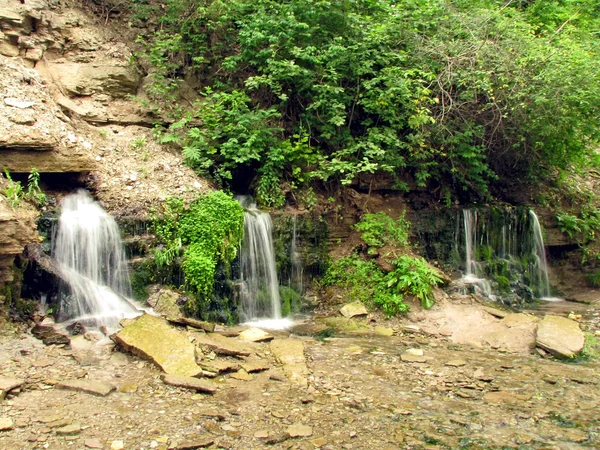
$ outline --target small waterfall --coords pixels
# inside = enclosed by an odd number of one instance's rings
[[[463,277],[464,282],[475,287],[476,292],[486,297],[493,298],[491,285],[482,272],[481,266],[477,261],[475,250],[477,247],[477,222],[478,216],[476,210],[464,209],[463,214],[465,242],[465,254],[466,258],[465,267],[465,273]]]
[[[294,214],[292,220],[292,239],[290,247],[290,254],[292,266],[291,274],[289,282],[289,286],[294,288],[299,294],[302,294],[304,289],[303,282],[304,270],[302,258],[297,243],[297,214]]]
[[[281,305],[275,259],[275,255],[272,237],[272,222],[269,214],[258,210],[251,197],[245,196],[240,196],[236,198],[244,208],[244,237],[239,257],[242,286],[240,290],[241,308],[240,318],[244,321],[259,319],[281,319]]]
[[[474,287],[475,291],[493,300],[497,299],[496,293],[500,296],[515,295],[526,300],[537,298],[550,301],[558,300],[550,297],[550,287],[548,277],[548,269],[541,228],[536,214],[532,210],[490,208],[478,210],[468,209],[462,210],[464,245],[464,269],[463,282]],[[497,293],[493,291],[490,279],[495,283]]]
[[[62,212],[58,222],[58,228],[53,247],[53,253],[63,280],[59,295],[59,321],[80,321],[96,326],[115,327],[123,317],[139,314],[138,310],[128,300],[131,296],[130,282],[118,227],[113,218],[109,215],[83,189],[64,198],[61,205]]]
[[[556,299],[551,297],[551,294],[548,275],[547,261],[545,253],[543,238],[540,225],[537,216],[533,210],[528,211],[532,221],[534,237],[536,259],[535,264],[537,270],[538,288],[542,299],[551,301]]]

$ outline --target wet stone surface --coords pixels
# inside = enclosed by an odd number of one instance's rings
[[[448,449],[471,448],[577,449],[600,448],[600,365],[598,360],[566,363],[539,354],[485,346],[456,345],[448,336],[404,330],[405,326],[384,324],[394,330],[392,337],[376,333],[374,325],[368,334],[316,340],[309,337],[278,338],[301,341],[308,368],[306,385],[293,382],[273,354],[272,343],[254,344],[266,370],[254,372],[251,379],[236,379],[226,372],[210,380],[219,388],[211,395],[163,383],[161,371],[149,362],[116,352],[108,342],[90,343],[81,336],[73,340],[71,348],[45,344],[29,335],[17,335],[0,341],[0,377],[25,381],[18,389],[0,403],[0,449],[63,449],[67,448],[182,449],[186,448],[235,449]],[[91,380],[117,388],[104,398],[77,390],[57,389],[64,380]],[[401,355],[420,359],[416,363]],[[83,366],[79,361],[93,362]]]

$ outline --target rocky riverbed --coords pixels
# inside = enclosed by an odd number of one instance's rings
[[[0,405],[0,449],[120,449],[191,449],[195,448],[256,449],[398,449],[513,448],[565,449],[600,448],[600,388],[598,359],[563,362],[541,352],[505,342],[503,347],[473,338],[460,344],[447,328],[432,329],[430,317],[420,318],[413,316],[395,322],[363,321],[357,333],[337,333],[335,337],[319,338],[291,333],[274,333],[273,341],[246,343],[235,337],[227,337],[251,348],[251,356],[224,356],[213,346],[201,357],[218,361],[237,361],[242,366],[248,357],[264,362],[259,370],[228,370],[200,379],[214,387],[213,395],[183,383],[172,383],[154,363],[115,350],[113,342],[107,338],[93,343],[93,335],[73,337],[71,346],[46,345],[26,332],[4,333],[0,347],[0,384],[7,396]],[[582,308],[581,326],[593,334],[599,329],[598,307],[593,305]],[[216,330],[222,338],[235,335],[241,330]],[[445,309],[465,306],[466,301],[446,303]],[[198,345],[205,345],[210,336],[207,332]],[[278,354],[277,345],[285,349]]]

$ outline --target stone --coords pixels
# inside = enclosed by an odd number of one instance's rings
[[[447,362],[445,365],[451,367],[461,367],[466,365],[467,364],[466,361],[457,359],[458,360],[452,360]]]
[[[122,440],[113,440],[111,443],[110,450],[123,450],[124,448],[124,441]]]
[[[53,136],[45,136],[32,129],[29,134],[21,136],[14,136],[0,135],[0,147],[25,150],[4,150],[0,152],[0,166],[5,167],[11,172],[30,173],[32,168],[36,168],[41,173],[88,172],[93,171],[96,164],[90,156],[80,151],[63,151],[41,152],[36,150],[53,150],[58,144]]]
[[[69,425],[56,429],[56,434],[59,435],[65,436],[76,435],[80,433],[81,429],[80,425],[76,424],[71,424],[73,425]]]
[[[183,313],[179,306],[179,303],[183,296],[181,293],[167,288],[162,288],[148,297],[148,304],[152,307],[154,312],[164,316],[171,321],[176,320],[181,317]]]
[[[239,339],[250,342],[265,342],[273,340],[275,336],[273,336],[261,329],[252,327],[239,333]]]
[[[245,381],[250,381],[254,379],[253,375],[249,374],[249,373],[242,369],[237,372],[231,374],[230,377],[238,380]]]
[[[291,437],[289,433],[287,432],[279,432],[275,433],[269,433],[269,436],[265,439],[264,443],[268,445],[273,445],[281,443],[287,440]]]
[[[213,445],[214,441],[213,437],[209,435],[200,436],[191,438],[187,438],[181,442],[177,444],[174,448],[176,450],[192,450],[200,448],[204,448]]]
[[[505,403],[510,404],[519,404],[525,402],[531,398],[531,394],[521,394],[516,392],[504,391],[494,391],[492,392],[486,392],[483,397],[484,401],[491,404],[501,404]]]
[[[13,389],[21,387],[24,383],[24,380],[0,376],[0,391],[10,392]]]
[[[355,302],[346,304],[340,309],[340,313],[347,318],[351,318],[357,316],[363,316],[368,314],[368,311],[364,305],[361,302],[357,301]]]
[[[8,106],[9,106],[20,109],[25,109],[30,108],[35,105],[35,102],[25,101],[20,101],[19,99],[12,97],[8,97],[4,98],[4,103]]]
[[[0,431],[8,431],[13,429],[14,427],[14,423],[12,419],[7,417],[0,417]]]
[[[0,41],[0,55],[2,55],[8,57],[15,57],[19,56],[20,52],[18,46],[13,45],[8,42],[4,41]]]
[[[286,376],[292,383],[304,386],[308,386],[308,375],[309,373],[304,352],[304,342],[294,339],[275,339],[269,343],[271,351],[277,360],[283,365],[283,369]]]
[[[187,376],[170,374],[166,374],[162,376],[162,378],[164,383],[168,385],[185,388],[188,389],[209,394],[213,394],[217,391],[217,387],[214,383],[209,381]]]
[[[411,354],[405,352],[400,355],[402,361],[412,363],[426,363],[428,359],[424,356],[419,356]]]
[[[249,356],[254,352],[249,347],[239,342],[216,333],[204,334],[196,333],[194,336],[196,343],[201,346],[209,349],[220,355],[233,356],[239,357],[242,356]]]
[[[103,444],[97,439],[87,439],[84,441],[84,445],[86,448],[95,449],[101,449],[103,448]]]
[[[174,328],[164,319],[146,314],[144,314],[131,324],[114,335],[114,339],[120,348],[137,356],[150,360],[168,374],[192,377],[201,373],[202,369],[196,364],[194,345],[188,340],[187,336]]]
[[[287,433],[289,433],[290,437],[294,438],[297,437],[307,437],[312,436],[313,432],[312,427],[306,425],[300,424],[292,424],[294,425],[290,425],[287,429]]]
[[[496,308],[485,306],[481,308],[486,312],[495,317],[501,319],[505,318],[508,314],[507,312],[500,310]]]
[[[376,334],[383,336],[389,337],[393,336],[394,332],[394,330],[393,329],[380,326],[376,326],[374,331],[375,331]]]
[[[51,422],[47,424],[48,428],[61,428],[72,424],[72,419],[66,418],[68,419],[62,419]]]
[[[215,324],[213,323],[198,320],[185,317],[179,317],[175,319],[171,318],[168,320],[174,323],[188,326],[192,328],[204,330],[205,331],[211,333],[215,330]]]
[[[220,374],[218,373],[235,372],[240,369],[240,363],[238,362],[226,360],[199,360],[196,357],[197,364],[204,370],[210,372]]]
[[[270,364],[264,360],[254,359],[249,359],[240,365],[244,370],[249,373],[254,373],[264,371],[270,369]]]
[[[585,342],[584,334],[580,328],[579,323],[568,318],[550,315],[546,315],[538,324],[536,339],[536,345],[555,356],[562,358],[571,358],[580,353],[583,349]]]
[[[269,432],[266,430],[259,430],[254,433],[254,437],[258,439],[265,439],[269,437]]]
[[[69,390],[79,391],[87,393],[98,396],[107,396],[111,392],[116,389],[115,386],[106,383],[87,380],[75,379],[73,380],[68,380],[62,381],[56,384],[54,388]]]

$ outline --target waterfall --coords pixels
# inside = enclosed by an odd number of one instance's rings
[[[476,292],[486,297],[493,298],[492,293],[491,285],[481,272],[481,268],[477,261],[475,250],[477,249],[477,222],[478,216],[476,210],[464,209],[463,214],[465,242],[465,254],[466,258],[465,267],[465,273],[463,277],[463,281],[468,284],[474,286]]]
[[[289,286],[295,288],[298,293],[302,294],[304,289],[303,282],[303,263],[300,251],[299,251],[297,243],[297,214],[294,214],[292,220],[292,238],[290,248],[290,253],[292,268],[290,277]]]
[[[138,314],[138,310],[130,303],[131,290],[127,268],[118,227],[116,223],[86,191],[81,190],[64,198],[61,204],[62,211],[58,223],[58,230],[54,241],[53,254],[63,281],[59,295],[59,321],[80,321],[97,326],[115,327],[121,318]]]
[[[240,291],[241,309],[240,317],[245,321],[260,319],[281,319],[281,305],[275,259],[275,255],[272,236],[272,222],[269,214],[258,210],[250,196],[240,196],[236,198],[244,208],[244,237],[239,254],[241,278],[242,282]]]
[[[497,299],[496,293],[500,295],[515,295],[526,300],[537,298],[550,301],[558,299],[550,298],[550,287],[548,279],[548,269],[541,229],[537,216],[532,210],[488,208],[478,210],[468,209],[462,210],[464,245],[464,269],[463,282],[474,287],[475,291],[493,300]],[[495,282],[496,292],[492,288],[491,280]]]
[[[538,281],[538,288],[541,298],[547,300],[557,300],[551,297],[551,295],[548,275],[547,262],[541,228],[537,216],[532,209],[528,212],[532,221],[534,237],[536,259],[535,263]]]

